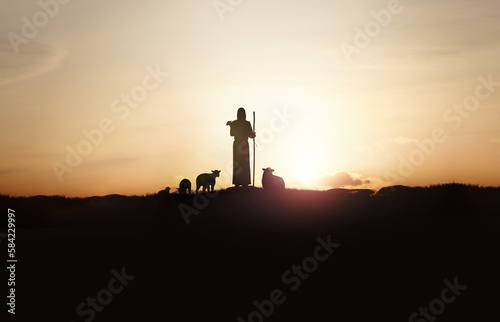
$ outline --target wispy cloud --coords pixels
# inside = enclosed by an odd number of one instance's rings
[[[31,41],[23,47],[23,50],[16,54],[11,48],[9,43],[5,39],[0,41],[0,85],[16,82],[41,75],[53,70],[59,66],[67,54],[64,50],[35,41]]]
[[[358,177],[345,171],[337,173],[333,175],[327,175],[322,177],[321,180],[324,185],[334,188],[340,188],[348,186],[355,187],[370,183],[372,182],[368,179]]]
[[[347,171],[340,171],[336,173],[331,175],[323,175],[316,181],[321,189],[328,188],[347,188],[370,189],[377,190],[383,187],[392,185],[393,183],[384,180],[378,177],[368,176],[358,173]]]
[[[500,144],[500,138],[493,138],[495,139],[491,139],[491,142],[495,144]]]

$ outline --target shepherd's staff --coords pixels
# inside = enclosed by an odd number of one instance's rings
[[[252,183],[253,181],[253,187],[255,187],[255,168],[256,152],[255,145],[256,147],[255,140],[255,111],[253,111],[253,130],[254,134],[253,141],[253,178]]]

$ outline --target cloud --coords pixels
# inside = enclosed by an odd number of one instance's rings
[[[23,45],[22,49],[16,54],[8,42],[4,40],[0,42],[0,85],[16,82],[38,76],[44,74],[57,68],[65,57],[67,53],[62,49],[51,46],[32,40],[28,43]]]
[[[317,187],[320,189],[341,188],[348,188],[367,189],[378,190],[383,187],[394,185],[394,183],[385,180],[378,177],[368,176],[357,173],[346,171],[341,171],[331,175],[325,175],[316,180]]]
[[[340,188],[348,186],[355,187],[371,183],[371,180],[364,178],[358,175],[351,174],[345,171],[337,173],[333,175],[328,175],[324,176],[320,179],[322,183],[326,186],[334,188]]]
[[[494,138],[496,139],[491,139],[491,142],[496,144],[500,144],[500,138]]]
[[[416,139],[409,138],[407,137],[399,136],[395,138],[391,138],[387,139],[387,141],[398,145],[407,145],[409,144],[418,142],[418,140]]]

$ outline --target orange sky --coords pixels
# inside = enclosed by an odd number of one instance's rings
[[[57,194],[76,196],[152,193],[169,186],[175,188],[183,177],[194,181],[199,173],[222,170],[217,187],[231,186],[232,139],[225,122],[235,119],[238,106],[246,107],[248,117],[257,112],[257,170],[270,166],[291,188],[326,189],[334,187],[378,188],[392,184],[423,185],[450,181],[500,186],[500,25],[500,5],[493,1],[358,1],[351,3],[322,0],[304,1],[284,0],[266,1],[81,1],[46,0],[44,8],[33,0],[0,3],[0,95],[2,99],[0,126],[3,135],[0,144],[0,193],[16,195]],[[260,186],[261,171],[257,171],[256,180]]]

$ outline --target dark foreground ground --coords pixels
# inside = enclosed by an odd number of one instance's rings
[[[500,216],[500,189],[455,185],[425,188],[386,188],[371,196],[371,191],[332,190],[323,192],[290,190],[280,194],[254,189],[220,191],[216,196],[163,196],[125,197],[116,195],[79,199],[40,196],[27,198],[0,197],[0,205],[4,214],[2,227],[6,227],[8,207],[16,211],[16,316],[8,315],[10,320],[25,321],[344,321],[498,321],[500,297]],[[7,312],[8,276],[4,269],[2,285],[2,313]],[[2,229],[0,237],[2,260],[7,258],[6,230]]]

